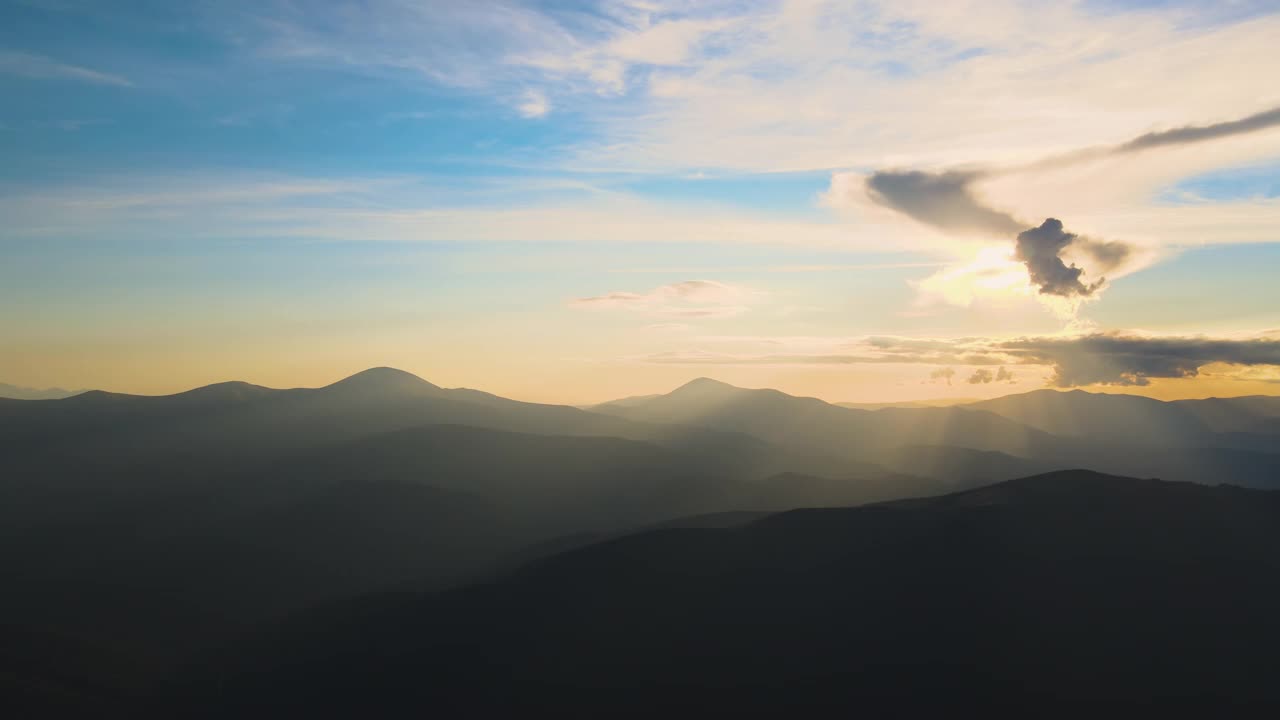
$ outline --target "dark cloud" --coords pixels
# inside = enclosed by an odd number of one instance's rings
[[[1122,156],[1158,149],[1175,147],[1220,139],[1280,127],[1280,108],[1272,108],[1240,119],[1205,125],[1184,127],[1148,133],[1116,145],[1090,147],[1048,157],[1023,166],[998,170],[990,170],[987,174],[1067,167],[1104,158]]]
[[[1131,153],[1161,147],[1188,144],[1254,132],[1280,126],[1280,106],[1235,120],[1199,126],[1187,126],[1169,130],[1147,133],[1115,147],[1110,151],[1114,154]]]
[[[866,179],[866,192],[874,202],[902,213],[919,222],[950,231],[1006,235],[1019,231],[1026,225],[1008,214],[986,206],[973,194],[970,185],[985,174],[981,171],[951,171],[936,173],[917,171],[879,171]]]
[[[932,352],[926,353],[898,352],[879,355],[834,354],[772,354],[736,355],[696,350],[692,351],[659,353],[644,357],[643,361],[659,364],[694,365],[846,365],[869,364],[929,364],[950,363],[973,366],[994,366],[1009,361],[1006,357],[990,355],[984,352]]]
[[[1280,126],[1280,108],[1274,108],[1239,119],[1200,126],[1190,126],[1145,134],[1115,146],[1087,149],[1048,158],[1021,168],[987,168],[933,172],[905,170],[885,170],[874,173],[865,180],[865,192],[873,202],[901,213],[918,222],[951,232],[1005,236],[1018,233],[1019,258],[1026,263],[1033,280],[1043,293],[1064,296],[1088,296],[1101,286],[1101,281],[1088,286],[1079,280],[1082,270],[1061,260],[1060,254],[1070,244],[1075,252],[1089,257],[1100,272],[1108,272],[1120,266],[1132,253],[1132,247],[1122,242],[1094,240],[1067,233],[1047,231],[1045,226],[1022,232],[1029,224],[1004,211],[986,205],[975,193],[973,184],[987,177],[1035,168],[1072,165],[1102,157],[1129,154],[1158,148],[1190,144],[1254,132]],[[1057,250],[1049,251],[1057,243]]]
[[[1100,270],[1104,272],[1112,270],[1122,265],[1133,253],[1133,248],[1122,242],[1097,240],[1082,236],[1077,236],[1071,244],[1071,248],[1088,255]]]
[[[930,373],[930,378],[935,381],[940,380],[945,380],[948,385],[952,385],[952,378],[955,376],[956,372],[953,368],[948,367],[935,370]]]
[[[1061,254],[1068,249],[1089,257],[1103,273],[1118,268],[1134,251],[1124,242],[1097,240],[1065,232],[1060,221],[1050,218],[1037,228],[1026,229],[1028,224],[1006,213],[983,205],[970,190],[970,184],[984,175],[981,171],[931,173],[881,171],[867,179],[867,193],[875,202],[896,210],[919,222],[950,231],[1009,235],[1017,232],[1016,248],[1017,258],[1027,266],[1030,277],[1041,293],[1066,297],[1091,295],[1103,284],[1102,279],[1088,286],[1080,280],[1083,269],[1064,261]]]
[[[1059,255],[1077,239],[1077,235],[1065,231],[1061,222],[1054,218],[1048,218],[1038,227],[1019,233],[1016,240],[1015,253],[1017,259],[1026,265],[1032,282],[1038,287],[1040,293],[1066,297],[1091,295],[1104,283],[1103,278],[1088,286],[1079,279],[1085,271],[1074,265],[1067,265]]]
[[[873,173],[865,182],[867,195],[876,203],[898,211],[920,222],[950,231],[1007,234],[1020,231],[1027,224],[1008,213],[985,205],[974,193],[973,184],[985,178],[1035,168],[1071,165],[1111,155],[1120,155],[1164,147],[1190,144],[1280,127],[1280,108],[1274,108],[1239,119],[1201,126],[1190,126],[1145,134],[1118,145],[1075,151],[1016,168],[983,168],[934,172],[910,170],[884,170]],[[1119,262],[1117,243],[1107,243],[1112,247],[1102,250],[1101,258],[1110,256]]]
[[[927,339],[872,337],[850,344],[853,352],[824,354],[769,354],[733,355],[694,350],[647,356],[645,362],[692,365],[845,365],[868,364],[926,364],[936,366],[925,382],[953,381],[957,374],[952,365],[974,368],[965,380],[974,385],[995,382],[1016,383],[1015,374],[1004,366],[1013,364],[1053,367],[1052,384],[1063,388],[1095,384],[1126,385],[1148,385],[1151,378],[1184,378],[1197,376],[1206,364],[1223,363],[1241,366],[1280,366],[1280,334],[1270,333],[1243,339],[1192,337],[1150,337],[1114,332],[1064,337],[1031,337],[1008,340],[984,338]]]
[[[1102,333],[1069,338],[1029,338],[999,343],[995,348],[1016,356],[1021,363],[1053,366],[1056,370],[1051,382],[1061,388],[1095,384],[1143,386],[1149,384],[1151,378],[1185,378],[1197,376],[1204,366],[1213,363],[1241,365],[1280,365],[1280,340],[1268,338],[1240,339],[1218,339],[1194,337],[1153,338],[1110,333]]]
[[[994,379],[994,375],[989,369],[983,368],[979,368],[973,372],[973,374],[966,380],[970,384],[990,384]]]
[[[1016,383],[1012,372],[1008,370],[1004,367],[1000,367],[996,373],[992,373],[989,369],[983,368],[976,369],[973,373],[967,380],[968,384],[988,384],[994,382],[1008,382],[1012,384]]]

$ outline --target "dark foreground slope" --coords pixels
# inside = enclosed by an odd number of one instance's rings
[[[369,436],[335,446],[304,451],[249,469],[193,480],[180,473],[142,476],[134,483],[0,485],[0,575],[7,581],[0,597],[0,676],[7,667],[27,678],[38,666],[130,693],[144,693],[167,668],[236,632],[306,608],[401,588],[440,589],[511,566],[515,558],[552,554],[526,546],[565,548],[673,519],[723,511],[776,511],[800,507],[844,506],[895,497],[945,492],[945,483],[907,476],[861,479],[781,475],[755,482],[705,473],[700,455],[620,438],[535,435],[447,425],[430,425]],[[46,654],[40,647],[56,643],[77,649]],[[6,626],[19,634],[5,640]]]
[[[770,516],[739,528],[659,530],[599,544],[541,561],[499,582],[435,595],[384,596],[295,622],[197,672],[175,695],[182,706],[204,705],[214,713],[281,711],[468,713],[538,707],[607,713],[789,711],[840,704],[866,712],[932,705],[954,709],[958,703],[1014,703],[1046,708],[1070,701],[1117,700],[1154,704],[1280,699],[1269,661],[1280,642],[1280,497],[1277,493],[1123,478],[1069,470],[937,498],[846,509],[796,511]]]

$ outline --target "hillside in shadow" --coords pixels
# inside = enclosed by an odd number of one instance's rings
[[[285,625],[221,660],[222,689],[205,696],[220,710],[270,707],[280,711],[364,707],[370,697],[386,709],[607,711],[625,696],[627,710],[656,712],[677,708],[728,713],[841,706],[861,710],[977,703],[1051,705],[1070,701],[1123,700],[1172,705],[1202,701],[1280,699],[1266,662],[1280,636],[1273,609],[1280,598],[1280,494],[1064,471],[941,497],[846,509],[793,511],[726,528],[659,529],[552,556],[496,582],[429,596],[405,595],[374,598]]]

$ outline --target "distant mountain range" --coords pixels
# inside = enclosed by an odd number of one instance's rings
[[[59,399],[83,393],[87,390],[67,390],[60,388],[48,388],[40,389],[17,386],[4,383],[0,383],[0,398],[36,400],[43,399]]]
[[[971,451],[1003,454],[1001,461],[1014,474],[998,476],[1004,479],[1035,470],[1082,466],[1101,471],[1193,481],[1225,476],[1240,484],[1264,487],[1280,485],[1273,456],[1280,450],[1276,429],[1280,422],[1280,398],[1267,396],[1163,402],[1140,396],[1042,390],[951,407],[887,408],[871,411],[832,405],[813,398],[798,398],[773,390],[744,390],[703,378],[687,384],[669,394],[594,406],[594,411],[646,422],[673,423],[746,433],[786,447],[804,447],[832,455],[880,464],[897,471],[951,479],[982,458],[981,467],[995,469],[996,455],[974,455]],[[903,453],[902,447],[933,447],[929,452]]]
[[[885,556],[930,569],[957,562],[988,593],[1041,590],[991,584],[973,557],[900,555],[903,539],[865,518],[932,518],[955,551],[992,552],[991,543],[1048,543],[1018,523],[1066,523],[1065,516],[1041,516],[1060,499],[1086,528],[1097,510],[1121,501],[1134,527],[1169,533],[1191,516],[1148,519],[1134,503],[1195,497],[1233,516],[1251,504],[1270,507],[1272,495],[1111,478],[1081,471],[974,492],[998,482],[1069,469],[1258,488],[1280,487],[1280,397],[1161,402],[1141,397],[1044,390],[949,407],[850,408],[770,390],[746,390],[703,378],[663,395],[630,398],[585,409],[514,401],[475,390],[441,388],[406,372],[377,367],[323,388],[278,390],[233,381],[166,396],[138,396],[92,391],[61,399],[0,399],[0,570],[9,580],[0,607],[0,691],[21,686],[33,705],[120,702],[156,694],[173,669],[256,627],[292,628],[298,613],[322,625],[315,637],[330,637],[328,623],[355,611],[383,629],[404,623],[396,590],[427,615],[440,611],[471,628],[504,603],[547,613],[553,598],[580,597],[583,625],[546,615],[546,632],[592,635],[641,648],[632,659],[615,658],[585,676],[611,687],[633,663],[676,651],[674,631],[705,639],[712,651],[678,645],[690,657],[735,646],[708,614],[729,602],[729,588],[761,600],[725,612],[739,625],[754,611],[776,653],[791,650],[762,617],[806,612],[778,595],[778,582],[815,592],[822,582],[809,565],[843,547],[868,563],[847,569],[870,583],[916,582],[856,547],[898,547]],[[626,589],[652,601],[653,643],[612,628],[619,605]],[[837,508],[943,495],[923,516],[906,510],[783,514],[798,508]],[[628,576],[651,550],[629,538],[641,530],[671,556],[688,554],[688,564]],[[262,653],[281,689],[303,677],[280,652],[295,652],[290,640]],[[972,504],[1001,506],[989,536],[965,524]],[[751,553],[797,564],[795,578],[741,564]],[[518,690],[542,697],[564,679],[535,672]],[[554,660],[577,673],[590,646],[573,642]],[[435,640],[409,648],[431,668],[448,664]],[[1000,550],[991,567],[1024,573],[1023,559]],[[227,702],[280,694],[238,684]],[[406,637],[428,632],[467,646],[465,639],[426,622]],[[369,662],[400,679],[408,666],[381,656]],[[1062,529],[1055,559],[1085,540]],[[828,518],[847,518],[866,530],[824,530]],[[535,663],[527,648],[509,650],[514,667]],[[864,611],[887,612],[885,603],[909,600],[884,595]],[[338,658],[333,671],[373,681]],[[687,588],[688,596],[659,593],[650,584]],[[503,587],[457,595],[439,592],[458,587]],[[683,684],[688,666],[675,664],[669,680]],[[747,573],[722,588],[720,570]],[[781,537],[770,534],[776,523],[800,523]],[[837,622],[824,605],[814,622]],[[741,662],[765,663],[764,657],[746,651]],[[885,626],[909,633],[901,616]],[[849,661],[864,668],[868,655],[861,651]],[[927,583],[920,592],[956,592]]]
[[[1280,416],[1280,396],[1255,396],[1164,402],[1137,395],[1093,394],[1078,390],[1066,392],[1040,390],[967,404],[967,408],[985,410],[1053,434],[1073,437],[1110,438],[1127,443],[1139,442],[1160,446],[1174,446],[1200,442],[1219,433],[1274,435],[1274,420]]]

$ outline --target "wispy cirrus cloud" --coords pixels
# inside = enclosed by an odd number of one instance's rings
[[[969,4],[957,13],[926,2],[749,3],[732,30],[732,46],[710,43],[680,66],[656,72],[646,80],[654,102],[642,116],[611,118],[609,143],[583,149],[586,155],[634,164],[781,170],[899,165],[923,167],[979,161],[1004,164],[1029,161],[1057,148],[1091,147],[1159,125],[1203,115],[1208,97],[1215,116],[1237,117],[1256,112],[1259,98],[1267,98],[1261,79],[1235,74],[1227,68],[1267,66],[1279,57],[1264,33],[1277,27],[1276,17],[1254,17],[1247,23],[1187,24],[1185,14],[1149,10],[1098,14],[1085,5],[1012,2]],[[1187,96],[1166,91],[1170,74],[1187,80]]]
[[[428,0],[363,6],[320,2],[258,3],[242,14],[255,20],[227,31],[260,56],[282,63],[418,75],[428,82],[472,91],[518,107],[523,90],[541,91],[554,105],[585,113],[591,132],[556,150],[556,162],[579,168],[663,172],[723,169],[762,171],[899,166],[927,167],[981,159],[1002,164],[1025,162],[1055,150],[1091,147],[1206,112],[1233,118],[1256,112],[1259,99],[1269,97],[1265,76],[1240,72],[1241,67],[1266,67],[1280,59],[1273,41],[1280,17],[1259,13],[1245,21],[1188,21],[1207,10],[1158,9],[1100,12],[1083,2],[1048,6],[1037,2],[963,3],[958,11],[929,2],[818,0],[780,3],[769,0],[627,0],[565,4],[502,0],[477,4]],[[1145,147],[1196,136],[1196,132],[1153,133]],[[1179,93],[1167,91],[1168,76],[1180,77]],[[1210,125],[1200,135],[1230,131]]]
[[[678,66],[694,59],[694,51],[707,35],[724,29],[732,21],[733,5],[715,2],[696,5],[656,2],[613,2],[572,7],[503,0],[476,4],[431,0],[418,3],[387,3],[356,7],[341,3],[278,3],[256,7],[252,13],[260,52],[279,61],[304,64],[327,63],[374,72],[409,72],[438,84],[502,96],[512,88],[524,87],[512,105],[523,118],[545,117],[555,96],[609,97],[626,94],[637,74],[653,67]]]
[[[11,186],[0,194],[0,212],[7,219],[0,236],[41,237],[56,233],[67,238],[112,235],[193,239],[228,236],[409,242],[459,242],[684,243],[789,245],[882,252],[890,235],[872,232],[853,233],[839,222],[803,217],[782,217],[709,203],[688,203],[676,209],[633,193],[604,190],[585,180],[555,176],[456,180],[447,177],[377,176],[332,177],[265,173],[196,172],[165,175],[107,176],[75,186]],[[794,266],[784,272],[818,271],[817,266]],[[899,264],[870,263],[877,268]],[[929,268],[934,263],[907,263]]]
[[[123,87],[133,87],[133,82],[123,76],[72,64],[64,63],[42,55],[11,51],[0,51],[0,73],[38,79],[65,79],[104,85]]]
[[[854,338],[788,337],[777,338],[759,337],[709,336],[700,339],[704,347],[678,351],[668,351],[645,357],[643,361],[664,364],[714,365],[837,366],[841,365],[894,364],[958,365],[979,366],[1005,364],[1009,357],[993,351],[986,339],[976,338],[938,339],[887,336],[870,336]],[[705,348],[726,345],[741,349],[730,352]]]
[[[578,298],[568,302],[571,308],[587,310],[623,310],[647,314],[689,319],[729,317],[742,314],[748,310],[750,301],[760,293],[744,287],[707,280],[690,280],[657,287],[644,293],[617,291],[597,296]]]
[[[598,95],[621,95],[627,91],[636,72],[655,67],[679,67],[693,59],[694,51],[708,35],[722,31],[734,24],[734,20],[726,17],[688,17],[655,4],[621,3],[613,6],[607,25],[596,25],[596,37],[586,39],[575,37],[573,42],[538,52],[513,56],[508,60],[513,64],[545,71],[552,76],[584,81]],[[714,14],[716,7],[707,5]],[[686,6],[685,11],[691,10],[693,6]]]

